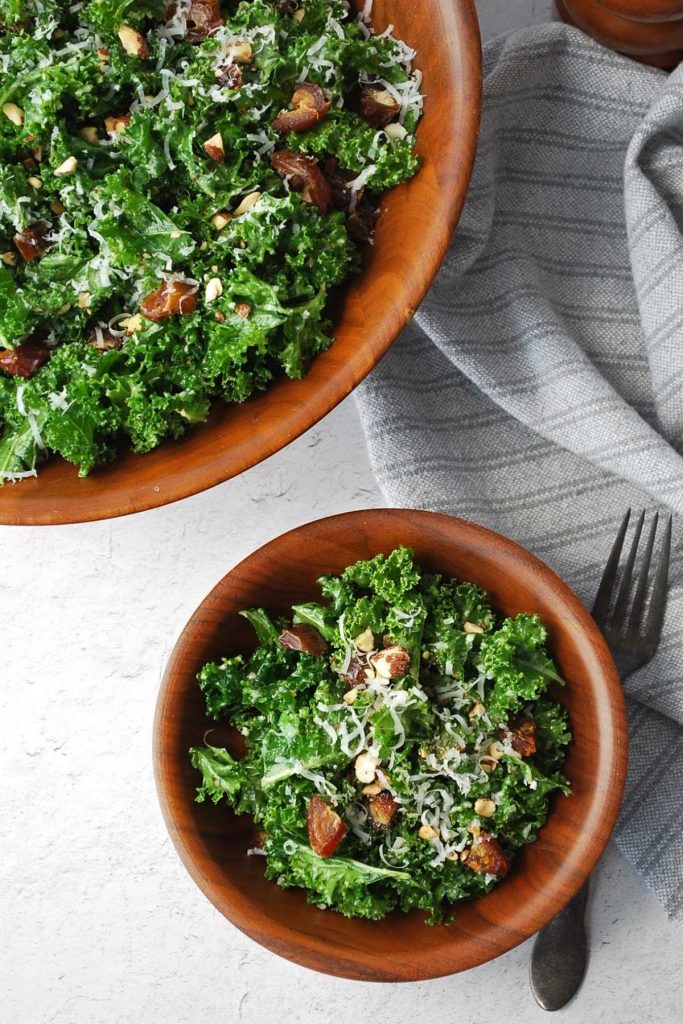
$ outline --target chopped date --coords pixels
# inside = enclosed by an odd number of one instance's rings
[[[510,867],[510,861],[496,838],[488,833],[482,832],[474,838],[465,862],[467,867],[477,873],[491,874],[501,878],[506,876]]]
[[[200,43],[214,33],[225,24],[221,13],[219,0],[192,0],[187,15],[187,23],[186,40],[191,43]]]
[[[88,338],[86,343],[100,352],[104,352],[114,350],[119,350],[123,344],[123,336],[116,336],[105,330],[100,330],[95,332]]]
[[[332,201],[332,190],[329,182],[320,167],[316,158],[284,149],[274,151],[271,158],[272,165],[279,174],[286,178],[293,191],[301,192],[304,200],[308,203],[314,205],[322,215],[327,212]]]
[[[358,203],[355,209],[348,215],[346,223],[349,235],[354,241],[361,242],[368,241],[373,235],[379,212],[372,203],[365,200]]]
[[[302,6],[301,5],[300,0],[271,0],[275,8],[279,13],[291,15]]]
[[[365,673],[368,668],[367,663],[354,654],[351,658],[348,666],[345,672],[341,673],[341,677],[347,685],[346,690],[351,689],[367,683],[368,679]]]
[[[40,258],[50,245],[46,240],[50,230],[50,226],[47,222],[41,221],[16,233],[13,239],[15,244],[21,255],[26,262],[32,262]]]
[[[217,80],[219,85],[233,89],[241,88],[244,83],[243,71],[240,65],[233,60],[221,67],[217,75]]]
[[[11,375],[29,378],[48,360],[51,351],[46,346],[36,342],[28,341],[11,349],[0,350],[0,368]]]
[[[317,656],[323,655],[327,650],[328,646],[326,641],[316,629],[306,624],[297,624],[283,630],[278,640],[282,646],[288,649]]]
[[[537,749],[536,736],[536,724],[532,718],[518,718],[510,721],[506,727],[497,730],[496,734],[499,739],[505,739],[509,741],[514,751],[522,757],[530,757],[535,754]]]
[[[342,818],[316,793],[309,802],[307,816],[307,826],[310,846],[315,853],[324,858],[329,858],[335,851],[344,837],[348,829]]]
[[[304,82],[298,86],[293,94],[291,102],[292,109],[283,111],[272,121],[272,127],[279,132],[303,132],[309,130],[325,118],[331,107],[331,102],[327,100],[320,86],[312,83]]]
[[[382,831],[387,831],[390,827],[394,817],[398,809],[398,805],[389,792],[382,792],[370,799],[368,806],[370,817],[370,823],[375,830]]]
[[[197,286],[187,281],[179,280],[165,281],[153,292],[147,295],[143,300],[140,307],[140,311],[145,318],[154,321],[159,321],[175,315],[188,315],[194,312],[198,303],[198,293]]]
[[[360,115],[371,127],[382,128],[397,116],[401,109],[400,105],[388,90],[377,87],[367,86],[362,91],[360,102]]]

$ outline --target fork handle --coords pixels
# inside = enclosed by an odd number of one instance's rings
[[[535,999],[542,1008],[552,1011],[560,1009],[573,997],[580,987],[586,970],[588,948],[585,916],[589,887],[589,879],[553,920],[538,933],[534,944],[530,967],[530,984]]]

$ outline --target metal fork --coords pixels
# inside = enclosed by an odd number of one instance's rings
[[[666,604],[671,543],[672,519],[668,516],[653,579],[650,583],[650,571],[659,518],[655,511],[643,550],[637,580],[634,585],[634,570],[643,531],[645,511],[638,516],[630,548],[624,564],[618,591],[617,582],[622,549],[632,512],[629,508],[624,518],[607,561],[591,613],[605,637],[622,679],[653,659],[660,639]],[[566,1004],[580,988],[587,966],[588,948],[585,915],[589,886],[589,879],[557,916],[539,932],[534,945],[530,967],[530,985],[537,1003],[544,1009],[557,1010]],[[649,595],[649,610],[644,615]]]

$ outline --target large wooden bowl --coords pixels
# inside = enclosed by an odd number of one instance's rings
[[[627,740],[624,704],[616,670],[598,628],[572,591],[543,563],[515,543],[472,523],[438,514],[401,510],[377,510],[344,514],[315,522],[283,535],[251,555],[224,578],[197,609],[175,647],[160,688],[154,731],[154,761],[158,795],[171,837],[192,878],[220,912],[261,945],[304,966],[352,979],[386,981],[426,979],[468,969],[506,952],[542,927],[576,892],[593,869],[610,836],[622,796],[627,758]],[[194,676],[206,661],[254,648],[250,628],[237,611],[256,605],[285,614],[293,603],[319,598],[316,577],[403,543],[413,548],[423,567],[476,582],[489,591],[494,607],[503,613],[538,612],[549,628],[551,652],[568,684],[555,695],[568,707],[574,739],[565,769],[572,783],[571,797],[557,797],[538,841],[522,851],[507,879],[483,899],[459,905],[454,925],[429,927],[418,912],[407,915],[395,912],[382,922],[355,921],[307,904],[302,890],[284,890],[264,879],[262,859],[245,855],[255,838],[250,818],[236,816],[226,807],[194,802],[199,775],[191,766],[187,750],[217,724],[205,718],[202,697]],[[211,736],[215,744],[225,741],[218,729]]]
[[[207,423],[192,430],[184,440],[166,443],[151,453],[140,456],[126,452],[113,464],[97,469],[85,481],[78,478],[75,467],[55,457],[40,469],[38,478],[0,489],[0,523],[32,525],[87,521],[113,517],[156,507],[207,489],[250,468],[292,441],[324,416],[368,374],[407,323],[424,296],[444,256],[465,198],[475,153],[480,115],[481,71],[480,41],[473,0],[374,0],[373,24],[379,31],[393,22],[396,34],[417,49],[416,65],[422,69],[426,108],[416,136],[422,166],[415,179],[388,193],[363,274],[347,289],[337,320],[334,346],[315,360],[304,381],[283,381],[240,406],[217,405]]]

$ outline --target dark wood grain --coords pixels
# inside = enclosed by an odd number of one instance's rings
[[[423,979],[449,974],[481,964],[512,948],[545,925],[581,886],[594,867],[609,838],[621,799],[627,759],[626,722],[621,688],[609,652],[591,617],[568,587],[542,563],[515,543],[466,521],[427,512],[399,510],[378,510],[345,514],[309,524],[272,541],[234,568],[201,604],[177,642],[160,688],[154,730],[154,765],[159,798],[171,837],[186,867],[203,892],[230,921],[268,949],[308,967],[353,979],[388,981]],[[455,925],[427,927],[419,913],[405,915],[395,912],[384,922],[355,921],[308,905],[301,891],[283,890],[264,879],[262,859],[245,855],[254,835],[249,819],[235,817],[227,808],[193,802],[198,779],[186,752],[215,724],[206,719],[195,674],[206,661],[254,647],[250,628],[237,611],[257,604],[285,614],[293,603],[317,598],[316,577],[402,543],[412,546],[423,567],[474,581],[487,589],[500,613],[539,612],[550,630],[550,648],[568,684],[556,694],[569,709],[574,738],[566,768],[573,787],[571,798],[558,798],[538,841],[520,854],[509,877],[487,897],[459,907]]]
[[[378,31],[393,22],[396,34],[417,49],[416,65],[424,71],[425,111],[417,133],[417,145],[423,164],[415,179],[390,192],[384,201],[375,244],[369,251],[364,273],[346,290],[331,349],[317,357],[304,381],[281,381],[264,394],[237,406],[218,405],[207,423],[194,429],[184,440],[167,443],[142,457],[126,452],[112,465],[96,469],[85,481],[78,478],[75,468],[56,457],[41,468],[38,478],[0,488],[0,523],[41,525],[108,518],[156,507],[207,489],[251,467],[298,437],[347,396],[375,365],[412,316],[424,296],[444,256],[465,198],[476,147],[480,114],[481,70],[480,42],[473,0],[375,0],[373,20]]]
[[[579,27],[605,45],[645,63],[664,68],[674,68],[683,57],[683,0],[557,0],[558,11],[564,20]]]

